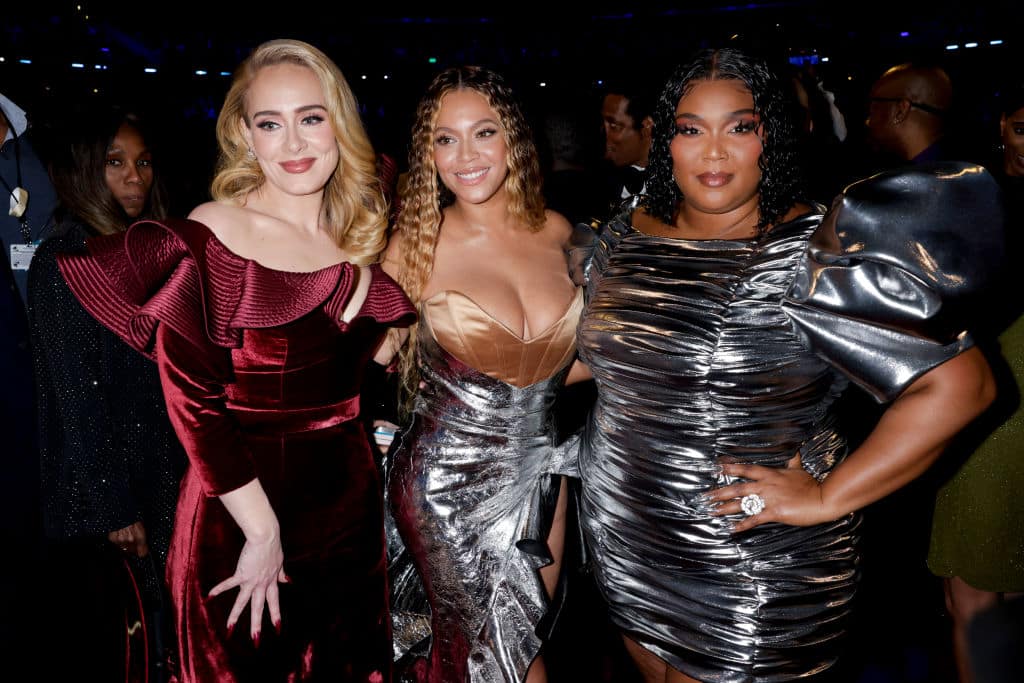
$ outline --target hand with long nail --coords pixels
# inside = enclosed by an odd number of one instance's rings
[[[764,500],[764,508],[760,513],[744,517],[733,525],[734,533],[745,531],[767,522],[777,522],[797,526],[808,526],[825,522],[835,518],[825,504],[819,482],[804,469],[798,453],[782,468],[736,463],[724,463],[721,468],[724,475],[742,479],[746,481],[713,489],[704,495],[705,499],[714,505],[713,516],[742,514],[741,500],[744,496],[756,494]]]
[[[227,630],[231,633],[246,606],[250,607],[250,635],[255,645],[259,646],[264,609],[268,611],[276,630],[280,631],[281,614],[278,584],[290,582],[283,569],[284,555],[280,537],[278,521],[257,478],[243,486],[219,497],[245,535],[246,541],[240,553],[234,574],[212,588],[209,594],[211,598],[238,587],[238,593],[227,620]]]

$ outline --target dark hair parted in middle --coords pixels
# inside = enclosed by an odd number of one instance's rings
[[[675,112],[680,99],[699,81],[734,80],[742,82],[752,94],[755,114],[760,120],[760,136],[763,147],[758,164],[760,169],[758,231],[762,233],[781,219],[800,196],[800,179],[796,127],[788,94],[777,74],[762,60],[735,48],[705,49],[677,68],[667,82],[655,107],[653,136],[648,173],[646,198],[643,204],[648,213],[666,223],[673,224],[680,201],[684,199],[675,181],[669,146],[676,133]]]
[[[153,142],[145,123],[134,113],[116,106],[100,107],[77,113],[67,139],[51,164],[50,173],[58,199],[54,214],[57,221],[78,220],[95,233],[111,234],[125,230],[132,223],[138,220],[164,218],[168,211],[168,201],[158,162],[154,163],[154,179],[141,215],[133,218],[127,215],[107,185],[106,170],[108,151],[122,126],[132,127],[149,146]]]

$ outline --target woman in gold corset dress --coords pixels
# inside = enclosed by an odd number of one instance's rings
[[[438,74],[418,108],[411,149],[409,181],[402,195],[402,213],[385,263],[422,312],[400,354],[403,385],[413,397],[410,423],[397,436],[389,454],[388,488],[391,512],[406,551],[392,553],[396,651],[428,645],[409,673],[419,681],[452,683],[547,680],[538,654],[543,640],[538,634],[558,578],[564,529],[565,487],[562,475],[573,472],[576,462],[557,446],[551,410],[555,394],[565,381],[575,358],[575,328],[584,301],[569,272],[574,232],[563,216],[544,210],[537,156],[524,116],[500,75],[478,67],[457,67]],[[429,607],[429,627],[418,634],[405,615]]]

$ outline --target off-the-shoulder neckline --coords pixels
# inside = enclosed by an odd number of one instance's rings
[[[361,267],[347,260],[343,260],[321,268],[306,271],[302,270],[285,270],[266,265],[255,259],[240,255],[225,244],[209,226],[194,219],[187,219],[200,225],[208,232],[211,242],[218,246],[218,248],[231,257],[240,261],[251,264],[261,269],[270,272],[298,276],[307,276],[314,275],[337,268],[356,268]],[[368,264],[369,268],[377,264]]]

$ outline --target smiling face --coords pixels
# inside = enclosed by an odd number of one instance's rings
[[[140,132],[130,124],[121,124],[107,151],[105,163],[105,181],[111,192],[128,217],[137,218],[145,208],[153,182],[153,171],[151,155]]]
[[[463,89],[449,92],[441,99],[434,128],[433,159],[441,181],[455,196],[457,201],[481,204],[505,193],[505,182],[509,172],[506,136],[498,114],[493,110],[484,96],[473,90]]]
[[[761,128],[755,114],[752,94],[742,82],[733,80],[696,81],[680,100],[675,113],[676,133],[670,144],[674,179],[684,198],[684,211],[692,215],[703,214],[721,216],[723,225],[729,225],[729,216],[741,217],[757,210],[761,172],[758,164],[763,147],[760,135]]]
[[[320,82],[311,69],[290,62],[263,67],[252,81],[245,99],[247,123],[241,122],[243,136],[252,149],[269,184],[290,195],[306,195],[321,192],[339,163],[339,150],[334,131],[330,123]]]
[[[1008,176],[1024,177],[1024,107],[1002,117],[1000,122],[1001,130],[1001,138],[1004,148],[1004,171]]]

